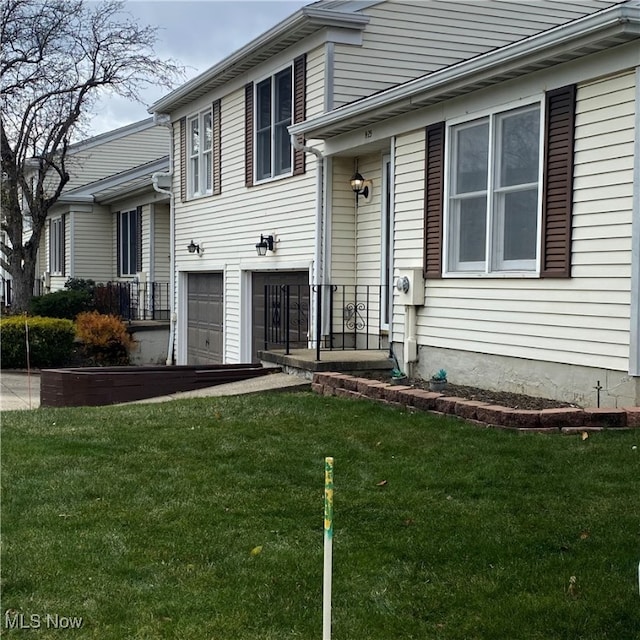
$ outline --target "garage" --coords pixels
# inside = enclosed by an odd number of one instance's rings
[[[306,348],[308,344],[309,318],[309,273],[305,271],[280,271],[276,272],[253,272],[252,277],[252,353],[253,361],[257,361],[257,351],[267,348],[284,349],[286,338],[285,332],[287,312],[287,285],[289,285],[288,294],[289,338],[291,348]]]
[[[193,365],[210,364],[220,364],[224,362],[223,321],[224,317],[223,294],[223,273],[193,273],[188,275],[187,352],[187,364]]]

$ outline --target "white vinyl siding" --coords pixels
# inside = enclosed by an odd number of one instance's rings
[[[572,245],[572,279],[448,279],[427,281],[425,306],[418,313],[418,343],[436,347],[626,371],[628,367],[629,337],[631,241],[635,99],[634,72],[580,84],[577,93],[576,140]],[[422,197],[418,191],[406,193],[403,185],[424,185],[424,160],[417,157],[424,154],[424,134],[424,130],[398,137],[396,157],[396,265],[401,268],[413,256],[420,255],[422,243]],[[402,326],[396,326],[395,340],[402,340]]]
[[[157,159],[167,155],[169,147],[169,133],[166,127],[160,126],[156,126],[114,139],[109,139],[103,143],[93,145],[86,149],[70,153],[67,168],[71,177],[65,188],[65,192],[137,166]]]
[[[333,159],[332,186],[331,245],[331,255],[329,260],[331,267],[330,277],[332,282],[344,284],[350,284],[354,282],[356,266],[355,255],[355,231],[354,194],[348,182],[353,174],[353,161],[341,158]]]
[[[74,246],[74,261],[73,272],[75,278],[92,279],[97,282],[106,282],[114,278],[115,274],[114,227],[114,215],[108,210],[96,206],[92,212],[79,211],[73,213]]]
[[[552,0],[539,0],[533,3],[524,3],[516,0],[496,2],[485,0],[452,1],[448,0],[411,1],[389,0],[365,9],[363,13],[372,19],[363,33],[363,43],[361,47],[342,44],[335,44],[335,107],[483,53],[615,4],[613,1],[589,0],[579,2],[559,2]]]
[[[170,254],[170,214],[168,205],[160,204],[156,204],[154,208],[153,237],[153,254],[154,262],[152,271],[154,281],[168,283],[170,276],[169,260]],[[143,222],[143,234],[145,230],[144,220]]]
[[[176,237],[176,272],[225,270],[225,362],[240,362],[241,301],[240,294],[240,273],[243,268],[278,269],[300,269],[301,264],[310,265],[313,259],[315,243],[315,224],[316,160],[307,158],[306,174],[293,176],[284,181],[268,181],[246,189],[244,180],[245,152],[244,88],[240,88],[221,98],[222,139],[221,180],[225,186],[221,195],[183,202],[176,200],[175,211]],[[260,258],[256,255],[255,245],[261,234],[275,234],[277,240],[276,251],[272,256]],[[186,247],[192,239],[203,248],[201,256],[188,254]],[[174,173],[174,188],[179,188],[179,154],[175,153],[176,169]]]

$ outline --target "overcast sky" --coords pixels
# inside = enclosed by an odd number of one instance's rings
[[[171,58],[186,67],[186,80],[195,76],[217,63],[305,5],[310,4],[312,0],[126,0],[125,8],[139,24],[158,27],[158,39],[155,50],[157,57]],[[91,123],[89,134],[94,135],[149,117],[147,107],[165,94],[166,90],[151,90],[145,93],[146,106],[116,98],[102,101]]]

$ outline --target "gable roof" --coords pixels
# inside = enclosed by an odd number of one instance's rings
[[[152,187],[152,173],[167,171],[169,167],[169,155],[158,159],[133,167],[119,173],[108,176],[104,178],[82,186],[62,194],[57,203],[62,204],[76,202],[96,202],[104,204],[139,191],[149,191]]]
[[[220,86],[244,74],[256,66],[296,43],[326,27],[338,27],[362,30],[369,21],[368,17],[356,12],[362,9],[379,3],[381,0],[365,2],[334,0],[329,2],[319,2],[303,7],[226,58],[157,101],[148,108],[149,113],[168,113],[188,104]]]
[[[526,74],[594,53],[640,38],[640,0],[630,0],[620,4],[500,48],[377,93],[289,127],[290,134],[304,134],[306,138],[325,139],[401,115]]]

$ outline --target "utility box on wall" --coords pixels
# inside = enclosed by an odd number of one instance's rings
[[[414,268],[400,270],[399,275],[396,281],[396,288],[398,294],[397,304],[412,306],[420,306],[424,305],[425,293],[425,285],[422,268]]]

